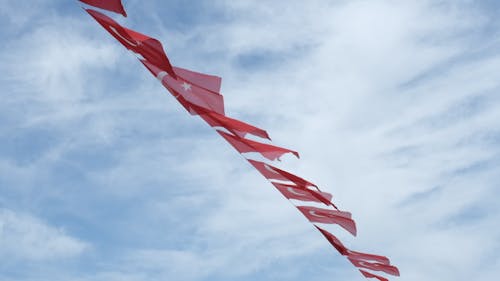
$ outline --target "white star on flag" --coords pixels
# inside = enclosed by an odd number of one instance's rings
[[[185,82],[180,86],[184,88],[184,92],[185,91],[191,90],[191,85]]]

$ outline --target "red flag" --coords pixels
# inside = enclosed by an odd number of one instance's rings
[[[309,189],[306,187],[299,186],[286,184],[275,183],[271,183],[288,199],[293,199],[303,201],[307,201],[314,202],[323,203],[327,205],[331,205],[332,194],[327,193]]]
[[[368,272],[360,269],[359,270],[363,275],[364,277],[369,278],[375,278],[381,281],[389,281],[389,280],[385,278]]]
[[[299,177],[280,169],[270,165],[263,162],[247,159],[265,178],[269,180],[274,180],[289,181],[299,186],[312,186],[316,187],[316,185],[304,179]]]
[[[382,264],[386,264],[388,265],[390,264],[390,260],[387,257],[378,255],[362,253],[363,252],[358,252],[349,250],[348,254],[347,256],[352,259],[368,261],[374,261]]]
[[[148,36],[126,28],[122,26],[109,17],[97,11],[89,9],[85,10],[105,29],[117,40],[128,49],[140,55],[149,62],[166,72],[173,77],[177,77],[164,51],[161,43],[157,40]]]
[[[160,68],[146,60],[140,60],[149,71],[160,80],[162,84],[175,98],[179,99],[179,101],[191,114],[196,115],[201,114],[195,110],[196,106],[204,109],[209,112],[212,111],[220,115],[224,115],[224,105],[223,96],[217,93],[202,88],[190,83],[179,76],[174,78]]]
[[[323,235],[338,252],[342,255],[347,255],[349,251],[341,242],[338,238],[329,232],[315,225],[314,225]]]
[[[275,170],[275,168],[270,165],[263,162],[247,159],[251,165],[259,171],[266,179],[271,180],[277,180],[288,181],[288,178],[285,177],[280,173]]]
[[[246,134],[251,134],[259,137],[266,138],[270,140],[269,136],[266,131],[246,123],[225,116],[205,109],[193,106],[194,111],[198,112],[201,118],[202,118],[212,127],[222,127],[226,129],[235,135],[239,136],[240,138],[244,138]]]
[[[121,14],[125,17],[127,17],[126,11],[125,11],[121,2],[121,0],[78,0],[89,5],[106,10]]]
[[[176,74],[183,79],[187,81],[200,87],[216,93],[220,93],[221,83],[221,78],[217,76],[200,73],[196,72],[186,69],[174,66],[173,69]]]
[[[361,260],[353,259],[348,257],[348,260],[355,266],[359,268],[364,268],[376,271],[381,271],[391,275],[398,276],[400,275],[398,268],[394,266],[380,263],[372,262]]]
[[[270,160],[280,159],[278,158],[287,153],[291,153],[299,157],[298,153],[294,151],[287,149],[279,147],[250,140],[237,137],[221,131],[217,131],[220,135],[226,139],[235,149],[241,153],[253,152],[257,152],[266,158]]]
[[[353,235],[356,236],[356,227],[355,223],[352,219],[350,213],[342,211],[325,209],[307,206],[299,206],[297,207],[310,222],[316,223],[337,224],[346,230]]]

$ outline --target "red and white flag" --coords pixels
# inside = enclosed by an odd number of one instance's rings
[[[266,131],[249,124],[243,122],[217,113],[212,111],[207,110],[203,108],[193,107],[194,111],[198,112],[199,116],[204,120],[212,127],[220,127],[225,129],[237,136],[243,138],[248,134],[249,134],[263,138],[270,139],[268,134]]]
[[[378,255],[370,254],[354,251],[349,250],[347,256],[352,259],[368,261],[373,261],[378,263],[390,265],[390,261],[388,257]]]
[[[388,279],[371,273],[360,269],[358,270],[362,273],[364,277],[369,278],[374,278],[379,280],[380,281],[389,281]]]
[[[216,93],[220,93],[222,78],[217,76],[201,73],[179,67],[173,66],[173,69],[176,75],[189,82],[199,87],[204,88],[209,91]]]
[[[105,29],[117,40],[128,49],[141,56],[150,63],[156,66],[166,72],[171,76],[176,77],[176,76],[163,48],[162,44],[156,39],[124,27],[109,17],[97,11],[90,9],[85,10]]]
[[[342,255],[347,255],[349,251],[349,249],[345,247],[341,241],[335,236],[329,232],[315,225],[314,225],[323,235],[338,252]]]
[[[391,265],[374,262],[364,261],[366,260],[359,260],[351,258],[348,257],[348,260],[355,266],[359,268],[363,268],[376,271],[381,271],[394,276],[398,276],[400,275],[399,271],[397,267]]]
[[[275,160],[287,153],[291,153],[298,157],[300,157],[298,153],[289,149],[284,148],[272,145],[262,143],[251,140],[230,135],[230,134],[217,130],[217,132],[229,142],[238,152],[242,153],[255,152],[260,153],[264,157],[270,160]]]
[[[325,209],[308,206],[298,206],[298,208],[310,222],[315,223],[336,224],[340,226],[346,230],[354,236],[356,236],[356,226],[354,221],[351,217],[351,213],[343,211]]]
[[[201,114],[195,109],[198,107],[210,112],[212,111],[220,115],[224,115],[224,103],[223,96],[218,93],[210,91],[186,80],[179,76],[174,77],[154,64],[146,60],[140,60],[144,65],[162,84],[191,114],[196,115]]]
[[[332,194],[327,193],[314,190],[304,187],[294,185],[286,184],[275,183],[271,183],[282,193],[284,197],[288,199],[292,199],[296,200],[314,202],[323,203],[327,205],[331,205]]]
[[[286,181],[291,182],[298,186],[307,186],[305,187],[311,186],[316,187],[316,185],[300,177],[263,162],[247,159],[265,178],[269,180],[273,180]]]
[[[127,17],[126,11],[125,11],[121,2],[121,0],[78,0],[80,1],[91,6],[92,6],[106,10],[120,14],[121,14],[125,17]]]

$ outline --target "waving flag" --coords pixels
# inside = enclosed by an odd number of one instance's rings
[[[378,255],[364,253],[353,251],[349,251],[347,256],[351,259],[361,260],[368,261],[372,261],[383,264],[388,265],[390,264],[390,260],[387,257]]]
[[[261,154],[266,158],[270,160],[275,160],[287,153],[291,153],[298,157],[300,157],[298,153],[294,151],[276,146],[262,143],[238,137],[233,136],[224,132],[218,130],[216,131],[239,152],[241,153],[256,152]]]
[[[174,97],[178,99],[185,108],[193,115],[199,115],[200,108],[209,112],[213,112],[224,116],[224,107],[223,96],[217,93],[198,86],[190,81],[184,79],[180,76],[172,76],[161,68],[145,59],[139,59],[143,64],[162,84]]]
[[[354,221],[353,221],[349,212],[334,210],[325,209],[307,206],[299,206],[297,207],[310,222],[316,223],[335,224],[339,225],[353,235],[356,236],[356,226]]]
[[[266,163],[254,160],[248,159],[251,165],[255,167],[266,179],[271,180],[277,180],[289,182],[299,186],[316,186],[316,185],[300,177],[294,175],[285,171],[270,165]]]
[[[391,265],[374,262],[370,262],[365,260],[361,260],[355,259],[348,257],[348,260],[355,266],[359,268],[363,268],[372,270],[377,271],[381,271],[391,275],[398,276],[400,275],[399,271],[396,267]]]
[[[156,39],[124,27],[109,17],[95,10],[87,9],[86,11],[105,29],[117,40],[128,49],[141,56],[150,63],[167,72],[171,77],[177,77],[164,51],[161,43]]]
[[[271,139],[266,131],[249,124],[243,122],[205,109],[200,107],[193,107],[194,111],[196,111],[205,122],[215,129],[223,128],[230,132],[234,135],[240,138],[244,138],[248,134],[267,139]]]
[[[387,281],[389,280],[385,278],[371,273],[360,269],[359,271],[363,274],[362,275],[366,277],[367,278],[373,278],[377,279],[381,281]]]
[[[331,244],[341,255],[346,256],[349,261],[355,266],[359,268],[363,268],[378,271],[382,271],[392,275],[399,276],[399,270],[395,267],[391,265],[389,259],[384,256],[369,254],[353,251],[347,248],[339,239],[329,232],[315,225],[315,226]],[[360,269],[360,271],[365,277],[370,278],[375,278],[381,281],[387,281],[387,279],[383,277],[376,275]]]
[[[349,251],[342,243],[338,238],[329,232],[315,225],[316,229],[320,231],[323,235],[338,252],[342,255],[347,255]]]
[[[125,11],[121,2],[121,0],[78,0],[89,5],[106,10],[121,14],[125,17],[127,17],[126,11]]]
[[[250,135],[270,140],[268,133],[260,128],[225,115],[223,96],[220,94],[221,84],[221,77],[205,74],[171,65],[162,45],[158,40],[122,26],[107,16],[94,10],[86,9],[88,13],[123,46],[136,54],[141,62],[162,84],[190,114],[200,117],[232,146],[285,197],[300,211],[339,253],[350,261],[367,278],[374,278],[380,281],[387,281],[386,278],[371,273],[365,270],[380,271],[399,277],[399,270],[391,264],[387,257],[349,250],[335,235],[315,224],[338,225],[353,235],[357,234],[356,225],[349,212],[339,210],[333,202],[331,194],[321,191],[317,185],[303,178],[264,162],[248,158],[247,153],[257,153],[270,161],[278,160],[283,154],[290,153],[298,157],[298,152],[270,144],[259,142],[246,138]],[[105,1],[91,0],[79,0],[92,6],[126,15],[121,2],[116,0]],[[313,206],[297,205],[297,200],[302,204],[323,203],[328,208],[320,208]]]
[[[306,187],[300,187],[295,185],[275,183],[271,183],[282,193],[284,197],[288,199],[292,199],[296,200],[314,202],[323,203],[329,205],[332,198],[331,194],[310,189]]]
[[[216,93],[220,93],[221,83],[221,78],[217,76],[204,74],[202,73],[196,72],[182,68],[173,66],[173,71],[181,78],[197,86],[205,89],[212,92]]]

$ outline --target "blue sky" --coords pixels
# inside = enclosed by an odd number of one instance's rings
[[[270,3],[243,0],[191,1],[124,0],[129,18],[114,17],[122,24],[161,40],[174,65],[221,76],[228,115],[267,129],[275,143],[301,152],[301,160],[285,157],[279,166],[313,181],[332,194],[337,205],[352,212],[358,226],[358,237],[352,238],[337,229],[335,233],[352,249],[387,255],[400,268],[402,281],[433,280],[496,280],[500,263],[500,204],[500,78],[499,5],[497,1],[274,1]],[[76,1],[26,1],[0,0],[0,94],[0,280],[144,281],[151,280],[363,280],[362,276],[321,237],[276,191],[200,120],[188,115],[149,73],[82,10]]]

